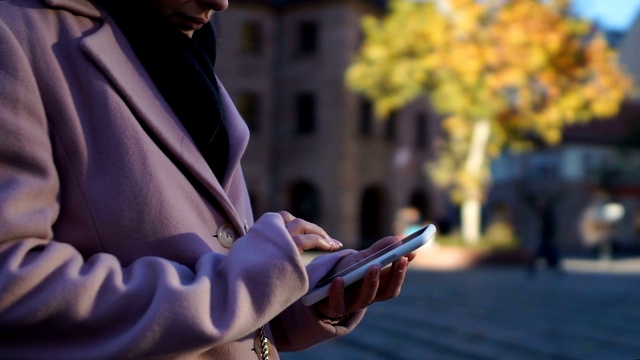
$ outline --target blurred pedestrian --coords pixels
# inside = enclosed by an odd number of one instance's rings
[[[588,249],[596,251],[601,260],[611,260],[613,253],[613,240],[619,223],[625,215],[625,209],[623,205],[612,201],[610,197],[606,192],[599,192],[594,193],[591,201],[582,213],[580,220],[579,228],[583,243]]]
[[[529,265],[530,272],[534,273],[536,272],[539,260],[543,260],[548,268],[560,273],[562,269],[560,263],[560,255],[555,243],[556,233],[556,221],[554,212],[551,204],[547,198],[540,197],[535,199],[535,208],[539,218],[539,222],[540,226],[539,230],[540,238],[534,254]]]

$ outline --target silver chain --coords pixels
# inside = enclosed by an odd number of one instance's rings
[[[266,335],[265,327],[261,326],[259,331],[260,343],[260,349],[259,349],[261,357],[261,360],[269,360],[269,352],[268,339]]]

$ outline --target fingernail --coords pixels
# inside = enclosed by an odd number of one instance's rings
[[[328,238],[326,238],[327,243],[333,247],[339,248],[343,247],[343,244],[339,241],[334,239]]]

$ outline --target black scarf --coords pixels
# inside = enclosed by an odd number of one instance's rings
[[[127,38],[138,58],[149,74],[154,83],[188,132],[218,179],[222,182],[225,174],[229,155],[229,140],[225,125],[218,84],[214,72],[216,53],[216,43],[213,25],[209,23],[198,30],[190,38],[167,21],[146,1],[105,0],[100,2],[114,19]]]

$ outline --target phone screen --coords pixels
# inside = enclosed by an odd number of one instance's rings
[[[354,270],[360,267],[363,263],[367,263],[371,261],[379,258],[390,252],[400,246],[423,234],[426,231],[427,227],[423,227],[423,228],[400,240],[378,251],[346,268],[335,274],[326,276],[319,281],[315,288],[320,288],[331,283],[334,279],[339,277],[343,277]]]

